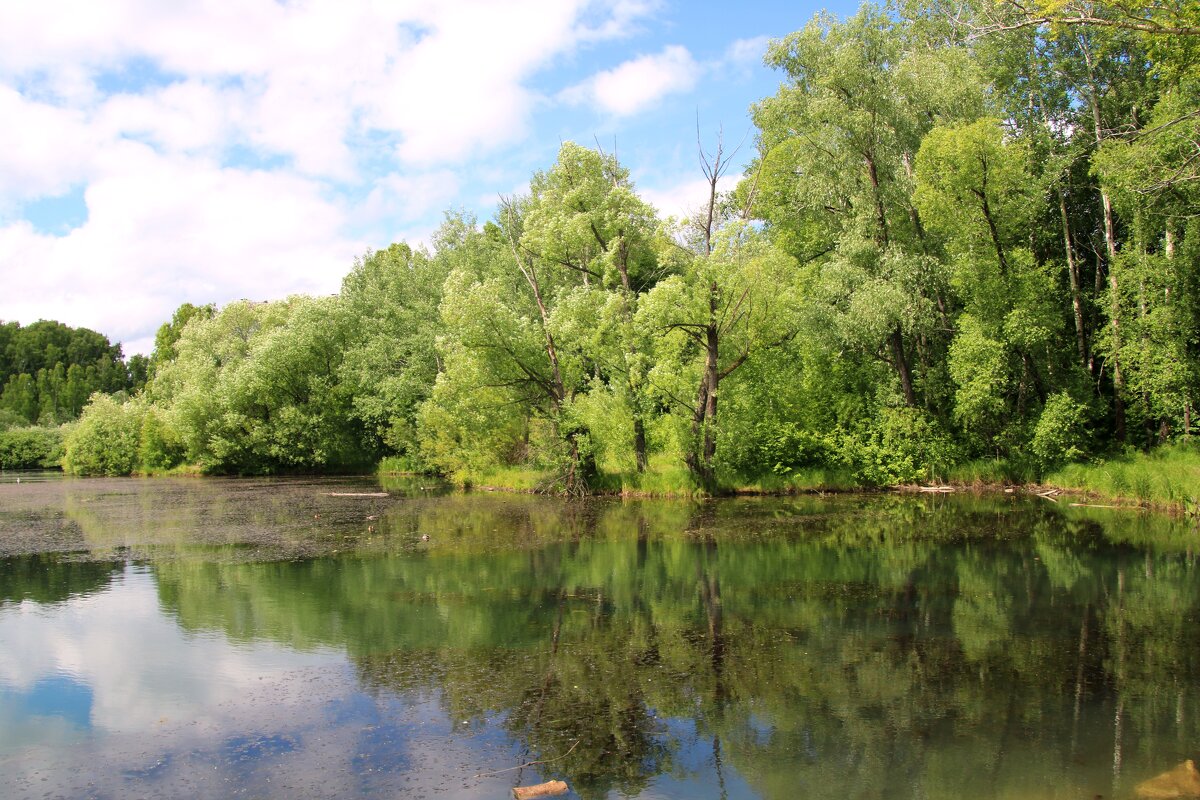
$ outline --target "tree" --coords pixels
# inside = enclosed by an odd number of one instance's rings
[[[391,244],[387,249],[371,252],[358,260],[343,282],[340,302],[347,326],[347,346],[337,376],[346,394],[352,398],[352,416],[364,427],[364,452],[389,452],[405,456],[414,467],[419,465],[418,452],[417,412],[421,404],[429,397],[440,366],[435,342],[439,333],[438,306],[449,265],[446,258],[434,258],[401,244]],[[467,223],[459,218],[449,217],[435,236],[435,247],[451,241]]]
[[[193,320],[203,320],[212,319],[216,313],[216,305],[211,303],[198,307],[187,301],[179,306],[173,314],[172,319],[159,327],[155,337],[155,343],[148,367],[148,376],[152,378],[163,365],[172,361],[177,355],[176,346],[189,322]]]
[[[771,44],[766,63],[785,72],[788,80],[776,95],[756,105],[753,116],[760,131],[760,156],[750,169],[754,214],[764,219],[775,242],[798,259],[813,287],[812,297],[828,297],[835,305],[827,311],[849,323],[847,312],[872,309],[885,293],[905,302],[887,314],[893,323],[880,329],[873,319],[859,329],[880,337],[871,341],[857,335],[856,347],[864,357],[886,364],[894,374],[903,402],[912,407],[922,403],[920,385],[936,390],[940,382],[934,367],[942,350],[950,300],[922,257],[930,253],[922,222],[911,198],[914,159],[922,137],[935,123],[975,118],[982,108],[982,93],[977,75],[963,52],[952,48],[932,52],[915,44],[907,27],[870,4],[840,24],[829,16],[817,16],[803,29]],[[855,300],[857,287],[840,279],[841,264],[861,271],[859,282],[872,295]],[[934,279],[908,280],[914,270]],[[936,408],[939,399],[934,395],[923,400]]]
[[[605,302],[615,313],[609,324],[608,351],[592,353],[605,383],[619,394],[630,409],[636,468],[641,473],[647,466],[646,416],[649,410],[645,394],[646,343],[639,338],[633,324],[639,298],[659,277],[652,244],[656,221],[653,209],[635,194],[627,170],[608,154],[569,142],[563,143],[555,164],[548,172],[536,175],[532,181],[530,202],[523,223],[519,249],[552,269],[566,270],[585,287],[616,294],[614,300]]]
[[[660,345],[649,378],[664,399],[678,409],[686,392],[677,390],[688,383],[695,386],[684,460],[701,487],[710,492],[716,489],[715,463],[718,422],[718,401],[721,383],[750,359],[784,343],[796,332],[795,309],[799,302],[794,261],[746,223],[730,223],[712,238],[713,252],[696,256],[682,274],[666,278],[648,293],[639,312],[639,324],[660,334]]]

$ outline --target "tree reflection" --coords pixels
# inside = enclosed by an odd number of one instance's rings
[[[42,604],[59,603],[72,597],[97,592],[108,586],[112,580],[123,568],[123,563],[83,560],[69,555],[51,554],[39,554],[0,559],[0,605],[30,601]]]
[[[762,797],[1061,797],[1116,793],[1188,756],[1197,739],[1197,605],[1200,595],[1194,552],[1169,544],[1150,550],[1094,518],[977,499],[732,502],[723,504],[547,503],[537,498],[445,498],[396,506],[378,524],[385,533],[333,558],[265,563],[216,563],[178,559],[155,564],[162,602],[187,628],[217,628],[236,638],[268,637],[298,647],[343,646],[372,690],[403,693],[436,691],[451,718],[503,725],[531,760],[554,759],[541,772],[564,777],[585,797],[641,793],[660,775],[685,776],[700,769],[723,790],[734,771]]]

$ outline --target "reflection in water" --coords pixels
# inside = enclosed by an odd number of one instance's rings
[[[42,796],[45,776],[63,797],[148,795],[237,796],[503,796],[512,785],[561,776],[582,796],[704,797],[1025,798],[1132,797],[1132,786],[1200,750],[1196,531],[1163,518],[1066,511],[1004,499],[879,497],[678,503],[562,502],[532,497],[447,495],[393,484],[387,499],[328,496],[329,486],[309,481],[196,483],[63,482],[63,507],[92,554],[137,558],[129,566],[37,556],[3,561],[0,579],[0,773],[19,775],[20,796]]]

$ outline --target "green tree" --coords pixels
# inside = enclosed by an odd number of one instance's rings
[[[430,394],[440,366],[435,342],[439,332],[438,307],[448,267],[447,260],[412,251],[406,244],[393,244],[385,250],[372,252],[356,262],[355,267],[344,280],[340,299],[348,327],[346,349],[336,377],[351,400],[352,414],[365,430],[364,452],[395,452],[406,457],[415,466],[419,465],[418,451],[417,410]],[[435,237],[435,242],[444,243],[456,236],[464,221],[450,217]]]
[[[710,492],[716,488],[717,413],[721,383],[752,358],[785,343],[796,333],[795,310],[799,300],[794,261],[747,224],[731,222],[714,236],[712,252],[695,257],[684,273],[666,278],[647,294],[639,314],[642,328],[657,333],[659,344],[650,378],[652,385],[659,387],[665,401],[691,408],[684,460],[701,487]],[[680,397],[693,396],[692,404],[680,403]]]

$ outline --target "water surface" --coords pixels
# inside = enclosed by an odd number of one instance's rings
[[[1194,526],[1162,517],[1071,508],[1009,497],[852,497],[681,502],[563,501],[525,496],[449,494],[419,481],[380,486],[364,479],[214,480],[52,480],[0,486],[0,794],[19,798],[228,797],[506,797],[511,786],[562,777],[578,797],[710,798],[1130,798],[1137,783],[1200,753],[1200,587]]]

